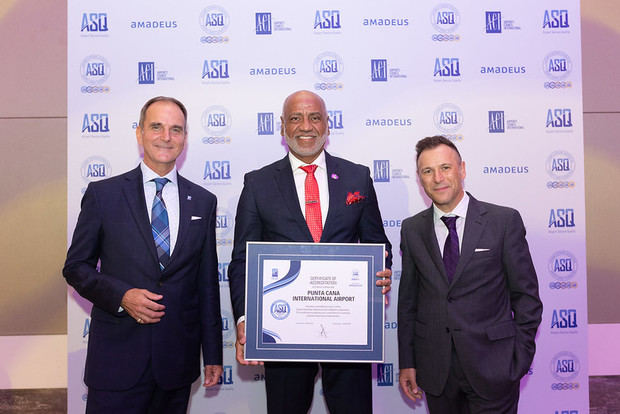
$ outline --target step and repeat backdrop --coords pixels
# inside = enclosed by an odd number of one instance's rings
[[[427,412],[423,403],[409,404],[398,389],[396,301],[401,271],[399,228],[403,219],[431,205],[417,182],[414,144],[424,136],[443,134],[456,142],[467,164],[466,189],[479,199],[518,208],[524,217],[545,307],[534,362],[522,382],[521,413],[586,413],[588,409],[586,282],[580,19],[578,1],[529,0],[520,2],[494,1],[392,1],[382,2],[330,1],[291,3],[271,1],[137,1],[118,3],[68,0],[68,236],[70,240],[86,184],[134,169],[142,157],[134,135],[142,104],[151,97],[162,94],[179,98],[188,107],[188,143],[178,165],[181,174],[218,195],[217,235],[224,334],[224,373],[217,388],[206,390],[194,383],[190,409],[192,413],[266,413],[263,369],[238,365],[234,357],[235,336],[226,275],[232,249],[235,212],[245,173],[285,156],[286,149],[279,121],[283,99],[294,90],[309,89],[325,98],[330,118],[329,152],[371,168],[386,231],[395,248],[394,283],[385,319],[385,363],[373,365],[373,396],[375,412]],[[69,374],[69,413],[83,413],[88,392],[82,381],[89,328],[90,304],[68,289]],[[326,413],[319,378],[312,413]]]

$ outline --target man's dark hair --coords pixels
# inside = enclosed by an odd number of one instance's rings
[[[144,121],[146,116],[146,112],[151,105],[157,102],[161,101],[175,103],[173,104],[177,105],[183,114],[185,122],[184,129],[187,130],[187,111],[184,105],[178,100],[172,97],[161,96],[157,96],[150,99],[144,104],[140,112],[139,126],[142,128],[144,127]]]
[[[441,145],[445,145],[455,150],[458,156],[460,163],[461,159],[461,156],[457,148],[454,143],[445,137],[440,135],[435,135],[437,136],[426,137],[418,141],[416,145],[416,151],[417,153],[416,158],[416,162],[417,162],[422,152],[426,150],[433,149]]]

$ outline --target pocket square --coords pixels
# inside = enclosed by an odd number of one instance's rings
[[[195,220],[199,220],[203,218],[199,216],[191,216],[191,220],[193,221]]]
[[[483,252],[490,251],[490,249],[486,248],[477,248],[476,247],[475,252]]]
[[[359,190],[354,193],[348,192],[346,200],[346,206],[361,202],[367,197],[360,194]]]

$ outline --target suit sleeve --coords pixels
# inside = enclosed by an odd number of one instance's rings
[[[97,269],[100,253],[100,238],[103,231],[101,207],[97,198],[96,186],[90,183],[82,199],[80,212],[63,270],[63,275],[69,284],[83,297],[91,302],[96,306],[114,315],[120,316],[125,314],[118,312],[122,298],[127,290],[133,287],[122,280],[109,274],[100,273]]]
[[[542,303],[539,297],[537,275],[530,254],[528,244],[525,237],[526,233],[520,214],[514,209],[506,230],[504,245],[503,262],[510,292],[511,305],[517,329],[517,340],[515,352],[515,378],[521,378],[529,368],[535,353],[535,340],[537,329],[541,322],[542,310]]]
[[[418,285],[417,270],[407,241],[408,227],[406,222],[404,222],[401,231],[402,271],[399,287],[398,296],[398,334],[399,366],[401,369],[406,368],[416,368],[414,347],[415,325],[417,310],[417,297]]]
[[[388,255],[386,258],[386,268],[391,268],[392,264],[392,247],[390,242],[386,235],[379,207],[377,198],[372,179],[370,177],[370,170],[364,166],[367,179],[367,192],[368,198],[360,220],[359,228],[360,238],[360,242],[365,243],[384,243]]]
[[[214,201],[211,205],[211,210],[207,215],[209,225],[205,239],[205,245],[202,251],[200,266],[199,279],[201,319],[202,339],[201,339],[203,355],[204,365],[222,365],[222,324],[220,306],[219,279],[218,274],[218,265],[215,230],[217,201]]]
[[[234,240],[234,244],[231,262],[229,266],[228,271],[230,293],[235,321],[245,314],[245,295],[246,265],[246,241],[258,241],[262,240],[263,226],[257,206],[254,194],[255,188],[253,188],[251,179],[247,173],[244,179],[244,186],[238,203],[235,221]]]

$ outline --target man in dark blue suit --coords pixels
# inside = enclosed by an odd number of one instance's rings
[[[186,413],[192,382],[200,376],[200,354],[201,348],[205,367],[204,387],[217,384],[222,371],[222,336],[215,234],[216,200],[214,195],[179,175],[175,164],[184,147],[187,136],[187,112],[183,104],[174,98],[157,97],[146,102],[142,109],[136,135],[139,144],[144,150],[144,160],[137,168],[119,176],[89,184],[82,200],[81,210],[63,271],[66,280],[80,295],[93,303],[84,381],[89,388],[86,412],[91,413]]]
[[[386,243],[387,267],[391,267],[391,246],[385,234],[372,181],[367,167],[331,156],[323,149],[329,132],[328,117],[324,101],[317,95],[308,91],[299,91],[287,97],[283,105],[281,134],[286,138],[289,154],[282,159],[259,170],[247,173],[237,209],[233,252],[228,274],[234,315],[237,322],[237,360],[242,364],[248,364],[243,355],[245,340],[244,312],[245,300],[245,258],[247,241],[291,242]],[[265,362],[265,377],[268,413],[273,414],[306,413],[311,406],[315,379],[319,363]],[[372,409],[371,364],[339,363],[321,363],[323,390],[331,414],[348,413],[370,413]],[[389,290],[391,271],[387,269],[377,273],[377,285],[383,287],[384,294]]]
[[[519,213],[513,209],[479,201],[462,189],[466,173],[465,165],[455,145],[445,137],[437,136],[420,140],[417,145],[417,172],[423,188],[433,203],[431,207],[403,221],[401,233],[402,267],[398,302],[399,382],[406,395],[413,400],[419,399],[424,389],[431,414],[517,413],[520,380],[528,371],[535,352],[535,336],[541,320],[542,304],[539,298],[537,278],[525,236],[525,228]]]

